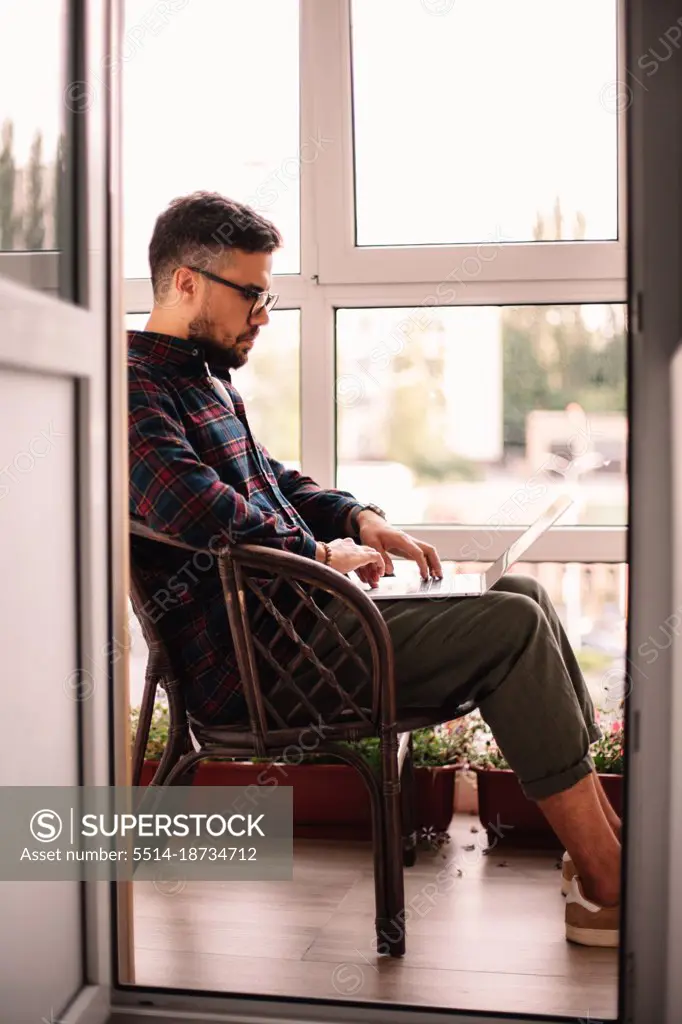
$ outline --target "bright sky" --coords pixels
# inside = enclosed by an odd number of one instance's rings
[[[353,0],[359,242],[363,244],[437,243],[488,239],[496,233],[511,240],[529,238],[537,209],[550,213],[557,193],[570,223],[577,209],[586,215],[588,237],[607,238],[616,234],[616,118],[603,93],[616,78],[616,0],[454,0]],[[146,249],[156,215],[173,196],[199,188],[218,190],[258,207],[282,229],[287,244],[275,261],[275,272],[298,270],[299,187],[293,169],[299,146],[298,0],[126,0],[127,19],[123,49],[125,276],[147,276]],[[59,70],[60,0],[0,0],[0,120],[10,116],[15,122],[17,163],[24,164],[35,129],[43,128],[46,154],[54,154],[63,93]],[[30,39],[30,60],[17,39]]]
[[[17,164],[22,165],[28,160],[30,149],[36,130],[42,130],[44,159],[54,159],[61,120],[64,87],[61,64],[64,45],[63,0],[0,0],[0,124],[8,118],[14,121],[14,151]],[[23,39],[28,45],[24,47],[18,43]]]
[[[616,118],[603,92],[616,78],[616,0],[424,0],[353,0],[355,116],[360,244],[405,244],[476,241],[500,236],[516,240],[531,238],[537,209],[551,212],[557,194],[568,216],[580,210],[587,216],[587,237],[606,238],[616,236]],[[452,8],[441,16],[427,12]]]
[[[353,0],[359,240],[361,244],[405,244],[530,237],[537,209],[551,211],[557,193],[570,221],[579,209],[587,216],[588,237],[605,238],[616,235],[616,116],[600,102],[604,87],[616,79],[616,0],[458,0],[443,17],[429,13],[427,0]],[[146,247],[155,215],[172,196],[197,188],[217,189],[252,204],[274,219],[288,243],[275,261],[275,272],[298,271],[298,182],[291,169],[300,145],[298,124],[298,0],[189,0],[156,36],[143,38],[125,65],[125,190],[126,276],[146,276]],[[127,0],[129,40],[148,9],[148,0]]]
[[[298,0],[190,0],[170,17],[162,31],[136,40],[143,18],[153,5],[149,0],[127,0],[126,40],[130,56],[124,67],[124,192],[125,274],[132,277],[148,277],[146,251],[156,217],[172,197],[199,189],[214,190],[261,207],[263,213],[275,221],[288,243],[284,251],[276,255],[275,272],[298,272],[298,177],[292,164],[285,163],[299,154]]]

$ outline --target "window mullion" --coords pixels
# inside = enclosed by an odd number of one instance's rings
[[[351,103],[350,0],[300,0],[302,21],[304,26],[301,43],[301,89],[309,91],[301,106],[302,121],[301,130],[302,138],[314,132],[323,141],[318,148],[315,161],[302,168],[302,211],[310,215],[310,233],[302,234],[302,245],[308,244],[308,250],[302,257],[302,268],[322,278],[321,268],[334,259],[334,255],[352,252],[354,241],[354,206],[352,154]]]
[[[522,558],[523,562],[590,563],[624,563],[627,558],[627,531],[625,527],[601,528],[556,526],[536,541],[529,553]],[[493,562],[523,531],[523,527],[511,527],[427,525],[400,524],[402,528],[420,540],[434,545],[442,558],[471,562]]]
[[[309,475],[323,487],[333,487],[335,480],[335,455],[336,435],[334,310],[325,299],[323,289],[316,289],[302,307],[301,324],[301,458],[303,472]]]

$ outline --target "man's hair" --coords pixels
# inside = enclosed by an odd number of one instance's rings
[[[282,245],[282,238],[276,227],[249,207],[216,193],[196,192],[189,195],[175,198],[157,218],[149,247],[149,258],[152,284],[155,298],[163,297],[168,289],[173,272],[178,266],[195,265],[207,270],[211,269],[233,249],[251,252],[271,253]]]

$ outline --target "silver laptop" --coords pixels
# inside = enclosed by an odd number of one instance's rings
[[[538,538],[548,530],[573,503],[573,499],[567,495],[562,495],[549,506],[532,525],[524,531],[484,573],[458,573],[454,562],[442,562],[443,579],[422,581],[417,564],[410,560],[393,561],[397,575],[381,577],[375,589],[353,577],[356,583],[374,600],[450,597],[469,597],[480,596],[488,590],[528,551]]]

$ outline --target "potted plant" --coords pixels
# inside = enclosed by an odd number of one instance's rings
[[[544,848],[560,848],[561,844],[536,803],[526,798],[516,777],[507,764],[488,727],[479,716],[469,764],[476,773],[478,793],[480,822],[487,831],[490,843],[504,841],[512,844]],[[589,749],[608,798],[618,814],[622,813],[623,732],[621,719],[602,722],[600,712],[596,718],[602,724],[603,736]]]
[[[196,785],[242,786],[269,784],[293,786],[294,832],[295,837],[371,839],[371,812],[369,796],[362,778],[354,768],[329,756],[319,755],[315,759],[293,763],[291,759],[271,762],[256,758],[240,761],[219,759],[200,761],[194,779]],[[452,818],[456,769],[464,764],[469,751],[470,730],[454,722],[443,726],[421,729],[413,732],[413,757],[415,768],[417,827],[422,834],[445,834]],[[167,740],[169,724],[168,709],[165,701],[156,701],[140,785],[149,785]],[[379,737],[369,737],[346,745],[360,752],[376,771],[379,765]],[[131,712],[131,731],[134,738],[140,711],[134,708]]]
[[[157,700],[154,705],[145,755],[145,765],[143,771],[144,780],[143,785],[148,784],[164,751],[168,737],[170,723],[168,706],[165,700]],[[134,743],[139,723],[140,707],[135,707],[130,709],[131,742]]]
[[[478,795],[475,772],[471,769],[471,761],[475,751],[475,743],[480,724],[480,718],[471,714],[443,724],[440,728],[447,732],[451,749],[456,756],[458,770],[455,775],[454,785],[455,789],[455,799],[454,810],[461,813],[478,814]]]

